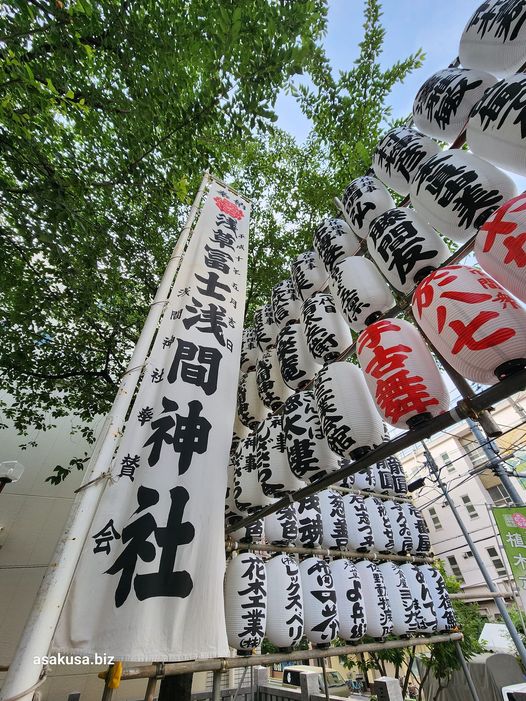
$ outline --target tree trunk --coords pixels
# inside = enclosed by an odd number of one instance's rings
[[[192,672],[184,674],[180,674],[166,677],[162,679],[159,692],[158,701],[191,701],[191,693],[193,674]]]

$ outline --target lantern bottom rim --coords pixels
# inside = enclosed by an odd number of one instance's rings
[[[429,412],[423,412],[407,419],[406,423],[409,428],[412,429],[416,428],[428,422],[432,418],[432,414]]]
[[[494,373],[499,381],[504,379],[526,368],[526,358],[517,358],[506,361],[495,368]]]

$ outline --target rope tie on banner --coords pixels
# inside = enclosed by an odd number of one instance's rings
[[[107,472],[104,472],[96,478],[93,479],[82,485],[78,488],[74,490],[74,494],[76,494],[86,489],[86,488],[95,484],[106,478],[110,477],[111,473],[109,471],[105,471]]]
[[[163,299],[165,300],[160,300],[154,301],[150,304],[150,308],[151,308],[160,304],[164,304],[168,303],[169,299]],[[172,260],[182,256],[174,256],[174,257],[169,260]]]
[[[127,375],[138,369],[141,369],[147,366],[147,361],[143,362],[145,363],[140,364],[129,369],[124,372],[120,379],[122,381],[126,376]]]

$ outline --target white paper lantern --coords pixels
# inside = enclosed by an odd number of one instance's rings
[[[331,489],[318,491],[318,497],[321,511],[323,536],[322,541],[322,547],[332,549],[344,550],[347,546],[348,540],[346,519],[343,501],[341,494]]]
[[[230,537],[233,541],[241,543],[260,543],[265,539],[264,526],[264,519],[258,519],[250,524],[233,531],[230,533]]]
[[[297,540],[298,532],[296,512],[292,504],[290,504],[265,517],[265,532],[268,542],[280,546],[287,546]]]
[[[374,544],[373,532],[369,518],[368,512],[362,496],[351,494],[346,494],[342,496],[345,512],[348,536],[348,545],[349,549],[359,552],[368,552],[373,548]]]
[[[264,405],[259,396],[255,371],[250,371],[240,376],[237,399],[238,416],[242,424],[250,428],[254,428],[269,414],[269,410]]]
[[[353,341],[349,326],[343,317],[337,310],[331,294],[319,292],[313,295],[303,303],[301,314],[301,323],[309,350],[315,361],[321,364],[331,362],[337,358],[352,345]]]
[[[229,645],[241,654],[251,654],[252,650],[259,646],[265,634],[267,606],[267,580],[264,561],[258,556],[250,553],[243,553],[231,559],[227,566],[224,587],[226,628]]]
[[[302,638],[304,629],[303,604],[303,598],[299,568],[295,560],[284,554],[275,556],[266,562],[267,582],[268,590],[267,609],[266,636],[272,644],[279,648],[279,651],[287,651]]]
[[[486,219],[506,200],[515,195],[517,191],[516,186],[510,177],[491,164],[475,155],[462,150],[455,149],[444,151],[428,159],[421,164],[411,184],[411,201],[416,211],[442,234],[462,244],[473,236]]]
[[[359,337],[357,343],[357,357],[368,387],[378,410],[383,418],[392,425],[398,428],[412,428],[446,411],[449,406],[449,394],[445,383],[431,354],[416,327],[403,319],[385,319],[370,325]]]
[[[411,534],[411,540],[413,547],[411,555],[425,555],[429,552],[431,545],[428,528],[424,518],[420,512],[412,504],[403,502],[401,505]]]
[[[325,218],[320,224],[316,230],[314,236],[314,248],[319,257],[328,275],[331,272],[335,264],[340,260],[350,255],[355,255],[358,251],[360,247],[360,243],[346,222],[341,219],[333,218]]]
[[[376,410],[367,388],[363,375],[356,366],[346,362],[336,362],[322,369],[315,378],[315,396],[323,431],[332,450],[342,457],[356,459],[364,455],[382,442],[383,426],[380,416]]]
[[[396,636],[404,636],[417,633],[419,629],[418,621],[421,616],[419,601],[413,597],[404,575],[400,568],[391,562],[383,562],[378,567],[383,577],[390,606],[392,617],[392,634]]]
[[[327,275],[323,265],[318,255],[315,251],[307,251],[297,257],[291,266],[291,277],[297,296],[304,301],[315,292],[324,288],[327,280]]]
[[[363,598],[367,625],[367,635],[376,638],[383,638],[390,634],[392,627],[392,616],[384,580],[382,574],[377,565],[369,561],[363,560],[355,563],[355,564],[364,594]]]
[[[329,286],[338,310],[347,321],[353,331],[360,332],[368,325],[376,320],[395,305],[394,298],[386,283],[374,264],[366,258],[359,256],[350,256],[337,264],[329,281]]]
[[[343,194],[342,201],[345,211],[351,223],[353,231],[362,238],[366,238],[372,221],[381,214],[395,206],[392,198],[385,186],[376,177],[365,175],[354,180],[349,184]],[[355,255],[351,251],[348,255]]]
[[[403,496],[407,494],[407,480],[400,460],[395,456],[391,456],[382,461],[387,464],[387,466],[391,473],[393,480],[394,492],[396,495]]]
[[[235,486],[235,472],[238,466],[239,454],[238,455],[238,448],[231,453],[229,464],[227,470],[227,485],[225,497],[225,522],[227,526],[231,526],[242,519],[246,514],[237,507],[234,496]]]
[[[252,326],[243,330],[240,363],[240,370],[244,373],[250,370],[255,370],[258,352],[255,332]]]
[[[480,266],[504,287],[526,303],[526,193],[522,193],[504,204],[482,225],[476,238],[474,252]]]
[[[389,500],[385,500],[383,504],[390,522],[392,529],[394,545],[393,552],[400,554],[404,554],[411,553],[413,549],[412,533],[409,527],[405,513],[401,503],[396,502]]]
[[[430,634],[437,632],[437,616],[431,593],[426,583],[424,575],[416,565],[409,563],[405,563],[399,566],[405,578],[414,599],[418,600],[419,606],[419,610],[415,617],[418,623],[419,629],[423,632]]]
[[[362,591],[361,582],[354,564],[348,558],[331,561],[330,567],[335,589],[339,626],[339,637],[349,643],[358,640],[366,634],[366,623],[365,610],[363,598],[365,593]]]
[[[376,491],[377,486],[376,483],[376,474],[374,470],[370,468],[356,472],[352,475],[353,479],[353,488],[363,491]]]
[[[525,140],[526,130],[524,119],[526,104],[526,73],[521,73],[501,80],[488,90],[471,112],[466,135],[470,150],[478,156],[506,170],[522,175],[526,175],[526,155]]]
[[[321,514],[321,509],[318,496],[314,494],[294,503],[298,528],[298,535],[296,543],[298,546],[312,548],[320,547],[323,537],[323,526]]]
[[[255,434],[252,434],[241,441],[237,453],[234,475],[234,498],[237,509],[241,512],[253,513],[262,507],[270,504],[274,501],[263,493],[262,487],[258,479],[257,460],[257,440]]]
[[[290,469],[299,478],[308,482],[314,482],[327,474],[338,471],[340,458],[330,449],[322,430],[314,396],[312,391],[297,392],[287,400],[284,406],[283,417],[283,428],[285,436],[285,442]]]
[[[277,343],[277,355],[283,380],[289,388],[296,390],[300,390],[310,383],[322,365],[316,363],[308,349],[307,343],[300,323],[291,323],[282,329],[279,333]]]
[[[380,142],[373,156],[373,169],[377,177],[386,185],[401,195],[409,195],[409,187],[412,179],[417,169],[425,160],[441,151],[439,144],[416,130],[403,126],[394,128],[387,133]]]
[[[297,478],[290,469],[286,449],[285,438],[282,428],[282,416],[278,414],[268,418],[261,423],[256,432],[256,454],[258,477],[264,494],[268,496],[279,497],[287,496],[305,486],[305,482]]]
[[[465,266],[448,266],[431,274],[422,281],[415,292],[412,305],[414,317],[421,329],[437,350],[464,378],[483,384],[491,384],[526,366],[525,336],[526,332],[526,310],[494,280],[481,270]]]
[[[416,566],[423,575],[434,605],[437,621],[437,633],[453,630],[457,625],[457,623],[454,610],[449,597],[444,580],[438,569],[426,564]]]
[[[369,472],[373,475],[375,487],[374,486],[374,491],[381,494],[394,494],[394,485],[392,475],[385,461],[381,461],[369,467]]]
[[[294,286],[290,278],[279,283],[273,287],[271,295],[271,303],[273,311],[274,320],[278,327],[281,328],[286,325],[299,320],[302,302],[298,297],[294,289]]]
[[[258,348],[263,352],[276,345],[277,336],[279,329],[274,320],[274,318],[271,304],[265,304],[254,313],[254,329]]]
[[[477,9],[467,23],[460,40],[459,55],[461,64],[467,68],[475,68],[487,71],[497,76],[509,75],[514,73],[526,62],[526,26],[525,22],[526,10],[524,3],[516,0],[485,0]]]
[[[319,558],[315,557],[308,557],[299,564],[304,604],[304,614],[305,634],[308,640],[315,646],[321,648],[329,647],[330,643],[337,637],[339,630],[339,624],[333,578],[329,565]]]
[[[393,530],[386,510],[381,499],[372,496],[364,498],[364,504],[367,510],[373,534],[373,542],[374,540],[373,550],[380,552],[392,552],[394,548]]]
[[[282,376],[276,348],[269,348],[258,360],[256,366],[256,382],[259,396],[264,405],[273,411],[278,410],[292,393],[290,389],[284,382]]]
[[[435,73],[426,80],[417,93],[413,106],[413,116],[415,125],[422,133],[448,143],[453,143],[463,131],[473,107],[482,97],[485,91],[496,82],[496,78],[488,72],[455,67],[449,67]]]
[[[394,288],[407,294],[427,274],[447,261],[451,254],[444,241],[420,214],[409,208],[401,207],[389,210],[372,221],[367,244],[369,253],[383,275]]]

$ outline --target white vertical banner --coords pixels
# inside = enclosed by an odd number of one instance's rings
[[[123,661],[174,661],[229,655],[223,607],[224,545],[224,505],[230,444],[235,415],[245,295],[250,204],[213,181],[173,288],[112,468],[112,477],[104,491],[81,556],[53,642],[54,651],[112,655]]]

